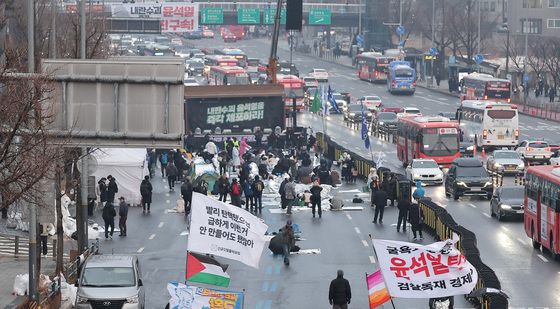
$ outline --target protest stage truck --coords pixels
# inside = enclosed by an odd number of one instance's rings
[[[206,134],[216,142],[220,142],[230,137],[235,137],[239,140],[244,137],[250,142],[254,142],[257,127],[263,131],[265,140],[269,133],[279,130],[283,131],[285,127],[284,102],[284,90],[282,85],[266,84],[264,85],[234,85],[185,87],[185,127],[187,132],[193,132],[196,139],[203,139]]]

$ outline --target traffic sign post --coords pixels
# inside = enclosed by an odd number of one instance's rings
[[[404,26],[401,25],[397,27],[396,31],[399,36],[401,36],[405,34],[406,30]]]
[[[276,8],[268,8],[264,10],[263,20],[263,24],[265,24],[269,25],[274,24],[274,21],[276,12]],[[286,23],[286,10],[282,9],[280,13],[281,14],[280,19],[280,23],[283,25],[287,24]]]
[[[332,13],[330,9],[311,9],[309,12],[309,25],[330,25],[331,23],[331,17]]]
[[[364,36],[362,34],[358,34],[356,37],[356,42],[358,46],[358,47],[363,48],[364,46]]]
[[[205,8],[201,9],[201,24],[223,24],[224,20],[223,8]]]
[[[260,24],[260,10],[257,8],[238,8],[237,13],[237,23],[240,24]]]
[[[484,56],[482,54],[478,54],[474,56],[475,63],[479,65],[483,63],[484,59]]]

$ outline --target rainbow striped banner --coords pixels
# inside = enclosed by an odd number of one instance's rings
[[[391,299],[388,291],[386,287],[380,270],[379,270],[369,275],[366,274],[366,280],[368,289],[369,301],[370,309],[373,309],[380,306]]]

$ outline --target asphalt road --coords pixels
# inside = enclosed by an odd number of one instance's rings
[[[551,260],[550,256],[532,248],[530,239],[525,234],[521,220],[499,222],[490,216],[489,201],[476,198],[463,198],[458,201],[446,198],[442,186],[427,189],[427,194],[452,214],[457,222],[476,233],[483,261],[495,270],[502,283],[502,288],[511,297],[510,306],[514,308],[560,308],[560,271],[559,262]],[[292,59],[302,74],[308,72],[313,68],[326,68],[331,74],[330,83],[337,91],[349,91],[355,97],[366,95],[380,95],[385,105],[402,107],[411,106],[417,107],[426,115],[455,111],[459,99],[425,89],[418,89],[414,96],[393,96],[387,93],[384,85],[371,84],[357,79],[355,71],[347,67],[304,55],[294,54]],[[558,127],[557,123],[521,115],[519,120],[522,139],[541,138],[553,141],[560,141],[556,134]],[[359,133],[347,128],[339,115],[330,115],[327,121],[327,131],[333,138],[354,151],[365,151]],[[246,40],[231,44],[224,44],[220,39],[195,41],[196,47],[237,47],[243,49],[249,56],[263,59],[268,57],[270,46],[268,40]],[[397,159],[395,146],[372,138],[374,157],[383,157],[385,167],[402,171],[400,163]],[[299,123],[313,127],[317,131],[322,131],[322,124],[320,118],[306,113],[301,113]],[[289,59],[286,43],[282,42],[279,49],[279,58],[285,60]],[[365,231],[370,231],[374,228],[366,219]],[[505,183],[512,182],[512,178],[506,178]],[[347,265],[351,262],[341,262]]]

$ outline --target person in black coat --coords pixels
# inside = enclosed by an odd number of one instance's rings
[[[351,288],[348,280],[343,277],[344,274],[342,270],[337,270],[337,278],[331,281],[329,289],[329,304],[333,305],[332,309],[347,309],[349,303],[350,305],[351,297]]]
[[[408,214],[411,204],[406,198],[403,198],[398,201],[397,207],[399,211],[397,225],[397,232],[401,231],[400,230],[401,222],[403,225],[403,232],[406,232],[406,225]]]
[[[279,192],[281,199],[281,208],[284,209],[287,207],[287,201],[285,195],[285,187],[288,182],[288,178],[285,178],[281,183],[279,188]]]
[[[116,212],[111,202],[107,201],[103,209],[102,213],[102,217],[104,221],[105,225],[105,238],[108,239],[110,234],[111,239],[112,238],[114,231],[114,219],[116,215]],[[110,231],[109,233],[109,229],[110,227]]]
[[[98,182],[98,187],[100,199],[100,203],[99,207],[100,207],[104,206],[108,199],[108,190],[105,177],[102,177]]]
[[[110,175],[106,178],[110,181],[109,182],[107,190],[107,201],[111,203],[111,205],[114,201],[114,199],[117,192],[118,194],[118,186],[116,183],[116,179],[111,175]]]
[[[412,233],[413,231],[414,240],[418,239],[417,238],[417,231],[419,234],[419,238],[423,240],[422,229],[422,228],[424,220],[424,215],[422,210],[417,203],[413,203],[410,208],[408,215],[408,221],[411,225]]]
[[[397,198],[397,190],[398,182],[397,178],[394,173],[390,173],[390,178],[388,182],[387,189],[388,198],[391,202],[391,206],[394,206],[394,203]]]
[[[184,201],[185,212],[185,216],[188,216],[190,212],[192,204],[193,186],[189,178],[185,178],[185,180],[182,186],[181,187],[181,194]]]
[[[142,197],[142,201],[143,213],[145,213],[146,211],[146,205],[147,207],[147,211],[149,214],[150,212],[150,206],[152,202],[152,193],[153,189],[151,184],[149,180],[149,176],[145,176],[140,186],[140,192]]]
[[[313,185],[310,190],[311,194],[311,198],[312,212],[313,218],[315,218],[315,208],[318,207],[318,214],[320,219],[322,217],[321,200],[321,192],[323,189],[319,184],[318,180],[313,181]]]
[[[375,193],[375,213],[373,223],[377,223],[378,217],[379,219],[379,223],[383,223],[383,219],[384,209],[387,205],[387,199],[388,197],[386,191],[382,188]]]

